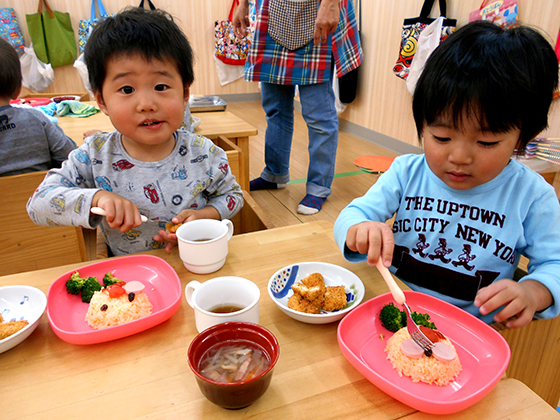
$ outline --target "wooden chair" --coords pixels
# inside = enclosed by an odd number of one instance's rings
[[[234,225],[234,234],[240,234],[273,228],[274,226],[270,221],[268,217],[247,191],[243,191],[245,203],[240,212],[231,219]]]
[[[0,253],[0,275],[4,275],[52,267],[79,262],[88,261],[84,238],[81,227],[53,227],[39,226],[33,223],[26,212],[26,203],[35,190],[45,177],[46,171],[42,171],[10,176],[0,177],[0,191],[2,191],[2,198],[0,202],[0,231],[2,235],[2,249]]]

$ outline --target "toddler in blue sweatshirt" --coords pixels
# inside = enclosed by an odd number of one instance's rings
[[[489,323],[507,321],[507,327],[522,327],[535,317],[550,318],[557,316],[560,310],[560,205],[554,190],[541,176],[511,158],[515,149],[524,150],[529,141],[547,127],[549,110],[558,80],[558,64],[553,48],[536,30],[521,26],[505,30],[488,22],[475,22],[464,26],[442,43],[431,55],[417,84],[412,105],[417,130],[425,154],[400,156],[363,197],[353,200],[340,214],[335,223],[334,236],[346,259],[356,262],[366,261],[373,266],[381,257],[384,264],[411,288],[453,303]],[[522,254],[529,259],[528,274],[518,281],[512,279]],[[392,227],[385,222],[395,216]]]

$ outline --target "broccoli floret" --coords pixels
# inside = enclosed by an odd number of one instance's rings
[[[385,328],[392,332],[396,332],[400,329],[407,326],[407,319],[406,312],[400,310],[391,302],[383,307],[380,313],[380,321]],[[413,319],[417,325],[422,325],[431,329],[437,329],[434,323],[430,321],[430,315],[419,313],[415,311],[411,313]]]
[[[76,271],[76,272],[72,274],[69,280],[67,280],[66,285],[67,292],[75,295],[79,295],[83,288],[85,280],[87,280],[85,278],[81,278],[78,271]]]
[[[95,291],[100,291],[102,287],[100,283],[98,281],[96,277],[88,277],[85,281],[83,286],[82,293],[82,302],[88,303],[90,302],[93,295]]]
[[[430,321],[430,315],[426,314],[424,314],[413,311],[411,314],[412,318],[417,325],[422,325],[431,329],[436,329],[436,327],[434,323]]]
[[[115,277],[112,273],[108,272],[107,272],[104,277],[103,280],[103,287],[107,287],[113,284],[114,284],[118,283],[122,281],[121,279]]]
[[[396,332],[403,327],[406,326],[406,317],[403,323],[403,312],[400,310],[392,303],[387,304],[381,309],[379,317],[382,324],[386,329],[392,332]]]

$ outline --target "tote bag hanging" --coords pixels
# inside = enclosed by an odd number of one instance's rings
[[[17,19],[13,8],[0,8],[0,36],[3,38],[15,48],[18,55],[22,55],[24,52],[25,42]]]
[[[53,68],[71,64],[75,61],[77,54],[76,42],[69,14],[52,10],[46,0],[39,0],[37,14],[26,15],[28,29],[35,52],[40,61],[51,64]],[[46,11],[43,11],[43,2],[46,7]]]
[[[88,38],[95,25],[108,16],[101,0],[97,0],[97,6],[99,13],[99,17],[97,17],[95,7],[96,0],[92,0],[91,5],[91,12],[89,20],[84,19],[79,21],[78,30],[78,44],[79,52],[83,53]]]
[[[399,55],[393,70],[396,76],[405,80],[408,78],[409,70],[417,50],[418,40],[422,31],[436,19],[428,17],[434,4],[434,0],[425,0],[419,17],[404,19],[402,28]],[[446,0],[439,0],[440,16],[444,17],[441,31],[440,42],[449,36],[456,29],[456,20],[446,18]]]
[[[469,22],[480,20],[490,21],[502,27],[511,27],[517,24],[518,22],[517,0],[502,0],[494,1],[484,0],[478,9],[470,13],[469,18]]]
[[[215,20],[215,56],[224,63],[230,65],[244,65],[246,60],[252,37],[253,28],[249,26],[247,35],[241,39],[237,38],[234,32],[232,20],[235,7],[239,5],[239,0],[233,0],[229,15],[227,20]],[[257,10],[258,8],[258,1],[257,3]]]

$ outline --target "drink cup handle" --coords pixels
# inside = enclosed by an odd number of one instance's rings
[[[194,307],[194,302],[192,298],[192,296],[195,290],[200,286],[201,286],[201,283],[197,281],[190,281],[185,287],[185,296],[188,303],[193,309]]]
[[[232,222],[228,219],[224,219],[220,221],[227,225],[228,231],[228,238],[227,236],[228,241],[230,240],[234,232],[234,227]]]

